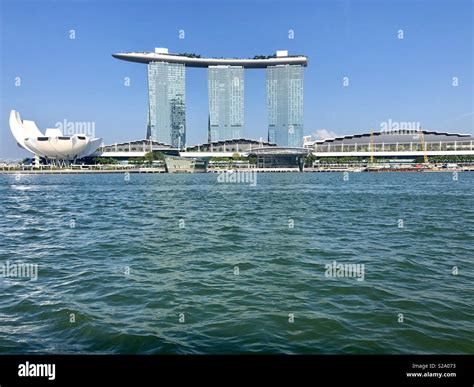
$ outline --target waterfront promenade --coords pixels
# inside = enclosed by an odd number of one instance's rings
[[[418,166],[403,166],[395,167],[382,164],[377,164],[368,166],[340,165],[332,165],[313,167],[308,167],[301,171],[297,168],[267,168],[245,167],[233,168],[211,167],[206,170],[207,173],[214,173],[238,171],[243,172],[273,173],[322,172],[389,172],[474,172],[474,165],[465,164],[447,168],[440,165]],[[103,174],[126,173],[140,174],[145,173],[168,173],[164,167],[141,167],[119,166],[90,166],[86,167],[82,166],[66,167],[51,167],[45,166],[38,168],[27,166],[4,166],[0,167],[0,174]],[[179,172],[182,173],[193,173],[191,172]]]

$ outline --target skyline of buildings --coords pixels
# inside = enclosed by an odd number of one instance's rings
[[[245,106],[244,102],[245,68],[258,69],[265,69],[266,75],[267,110],[268,129],[267,140],[280,146],[291,147],[302,147],[304,127],[304,69],[307,65],[307,57],[303,55],[289,55],[287,50],[276,51],[274,55],[240,59],[234,58],[204,58],[196,54],[183,54],[169,53],[168,48],[155,48],[153,52],[114,53],[113,57],[122,60],[147,64],[148,86],[148,120],[146,138],[180,148],[186,147],[186,106],[185,97],[186,67],[207,68],[208,78],[208,142],[241,139],[252,134],[245,134]]]
[[[13,108],[35,118],[40,127],[61,127],[65,121],[77,128],[84,124],[94,127],[106,143],[130,141],[132,135],[144,139],[148,122],[147,75],[143,66],[114,60],[109,53],[150,50],[162,42],[177,51],[219,56],[248,58],[273,53],[280,48],[288,48],[291,53],[305,53],[312,63],[304,72],[304,135],[315,134],[316,138],[333,137],[379,128],[385,121],[418,122],[425,129],[473,134],[472,97],[472,2],[424,4],[416,3],[379,4],[354,2],[343,8],[340,3],[325,2],[305,3],[304,7],[293,3],[230,3],[217,7],[211,2],[204,2],[198,7],[181,6],[178,14],[174,4],[125,3],[120,7],[96,3],[52,4],[40,2],[5,2],[3,19],[2,115],[4,127],[0,127],[0,155],[7,159],[27,156],[10,135],[7,120]],[[188,145],[208,142],[208,108],[207,71],[186,69],[186,141]],[[268,131],[265,71],[245,71],[245,136],[267,140]],[[439,34],[439,25],[443,26],[443,39],[432,39]],[[14,20],[23,20],[21,29]],[[161,22],[157,23],[155,17],[159,12]],[[246,20],[245,29],[239,20]]]

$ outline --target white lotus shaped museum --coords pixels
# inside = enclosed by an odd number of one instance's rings
[[[22,120],[18,112],[13,109],[10,114],[9,124],[13,135],[20,146],[38,156],[53,160],[71,160],[78,159],[91,155],[101,144],[102,138],[91,138],[85,135],[80,134],[76,134],[69,136],[64,136],[60,129],[46,129],[45,134],[41,134],[34,121]]]

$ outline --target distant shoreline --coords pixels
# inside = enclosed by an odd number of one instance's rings
[[[194,172],[195,173],[218,173],[225,172],[229,173],[237,171],[241,172],[270,173],[342,173],[346,172],[357,173],[367,172],[372,173],[391,173],[395,172],[402,173],[414,173],[427,172],[434,173],[439,172],[443,173],[464,172],[474,172],[474,167],[468,168],[431,169],[412,169],[408,168],[400,169],[387,169],[361,170],[348,168],[344,169],[322,169],[308,168],[302,171],[298,169],[279,169],[263,168],[239,169],[227,170],[223,169],[219,170],[209,170],[205,172]],[[164,168],[120,169],[84,170],[78,169],[77,170],[64,168],[65,169],[47,169],[9,170],[0,170],[0,175],[43,175],[72,174],[122,174],[126,173],[143,174],[167,173]],[[175,174],[192,174],[193,172],[180,172]]]

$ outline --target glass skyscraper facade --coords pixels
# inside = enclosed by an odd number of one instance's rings
[[[148,65],[148,83],[149,105],[148,114],[147,137],[149,139],[171,145],[178,148],[184,147],[186,143],[186,126],[185,103],[185,65],[172,63],[158,62],[150,62]]]
[[[244,138],[244,68],[240,66],[208,66],[208,73],[209,118],[208,125],[208,142]]]
[[[268,119],[268,141],[275,143],[280,146],[299,147],[303,145],[303,75],[304,66],[299,65],[279,65],[267,67],[266,72],[267,97]]]

